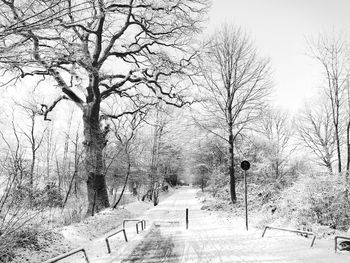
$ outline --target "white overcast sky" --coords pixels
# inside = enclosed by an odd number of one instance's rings
[[[261,54],[271,58],[273,70],[273,77],[275,86],[274,103],[292,111],[296,111],[304,102],[305,98],[309,98],[315,95],[322,83],[320,74],[320,68],[306,54],[308,50],[307,48],[306,37],[315,36],[322,32],[326,32],[339,31],[347,35],[350,30],[350,0],[213,0],[212,9],[210,13],[209,31],[225,22],[230,23],[240,26],[248,32],[255,41],[257,47]]]

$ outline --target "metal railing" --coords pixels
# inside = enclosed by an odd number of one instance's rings
[[[124,236],[125,242],[128,242],[126,234],[124,227],[123,229],[117,231],[109,235],[105,238],[105,240],[107,247],[108,252],[110,255],[111,251],[109,241],[108,239],[113,236],[121,232],[123,232]]]
[[[312,238],[311,246],[309,247],[313,247],[316,237],[316,234],[313,232],[298,230],[284,228],[269,226],[265,226],[262,236],[263,238],[267,229],[272,229],[284,231],[303,234],[310,236],[308,235],[313,235],[313,240]]]
[[[143,231],[146,227],[146,222],[145,220],[137,219],[125,219],[127,220],[123,220],[123,229],[125,229],[126,222],[136,222],[135,229],[136,227],[136,233],[139,234],[139,229],[138,225],[141,224],[141,228]]]
[[[340,239],[350,240],[350,237],[340,236],[336,236],[334,237],[335,245],[335,252],[337,252],[337,244],[338,246],[337,242],[339,238]]]
[[[84,255],[85,260],[87,263],[91,263],[90,262],[88,258],[87,254],[84,248],[80,248],[76,249],[61,255],[54,258],[48,260],[42,263],[53,263],[63,259],[71,256],[77,253],[82,252]]]
[[[127,220],[123,220],[123,229],[121,229],[107,236],[105,239],[106,244],[109,255],[111,251],[109,240],[112,236],[116,235],[119,233],[123,232],[124,236],[125,242],[128,242],[127,235],[126,236],[125,226],[126,222],[130,222],[131,221],[136,222],[136,231],[138,235],[139,233],[139,226],[140,224],[142,230],[146,229],[146,220],[134,219],[125,219]],[[84,248],[78,248],[76,249],[71,251],[51,259],[44,262],[42,263],[53,263],[65,258],[66,258],[75,254],[81,252],[84,254],[85,262],[90,263],[86,252]]]

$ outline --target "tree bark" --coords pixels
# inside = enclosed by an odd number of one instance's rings
[[[137,196],[138,194],[137,186],[136,182],[133,182],[132,187],[133,196]]]
[[[330,161],[325,161],[325,165],[328,170],[329,170],[330,174],[334,173],[333,172],[333,170],[332,165]]]
[[[230,190],[231,200],[234,205],[237,201],[235,183],[235,178],[234,157],[234,141],[233,128],[232,103],[234,94],[231,94],[230,88],[227,88],[227,96],[229,99],[227,103],[227,113],[229,140],[228,139],[229,145],[229,165],[230,185]]]
[[[155,183],[153,193],[153,200],[154,206],[157,206],[159,201],[159,187],[158,183],[159,182]]]
[[[279,165],[278,157],[276,157],[277,160],[275,162],[275,178],[276,180],[279,179],[279,172],[280,174]]]
[[[347,162],[346,169],[345,180],[346,184],[345,197],[345,201],[349,203],[349,189],[348,191],[349,183],[349,178],[350,160],[350,120],[347,124],[347,134],[346,138],[347,152]]]
[[[30,199],[33,199],[34,183],[34,170],[36,162],[36,143],[34,131],[35,127],[35,116],[34,112],[31,116],[30,114],[31,122],[31,126],[30,135],[28,135],[29,140],[31,144],[31,150],[32,158],[30,168],[30,178],[29,182],[30,186]]]
[[[57,172],[58,188],[59,192],[61,195],[62,187],[62,177],[61,179],[60,169],[57,157],[57,154],[56,156],[56,168]]]
[[[350,120],[347,124],[347,138],[346,136],[347,144],[346,142],[347,146],[347,157],[346,174],[346,181],[347,185],[349,182],[349,178],[350,162]]]
[[[117,209],[116,208],[121,200],[121,198],[122,198],[128,182],[128,180],[130,173],[130,169],[131,165],[129,160],[127,171],[127,172],[124,183],[122,190],[122,191],[117,202],[113,205],[113,209]]]
[[[342,170],[341,157],[340,141],[339,134],[339,128],[337,123],[335,126],[336,145],[337,149],[338,166],[338,171],[340,174]]]
[[[85,139],[84,143],[85,151],[85,166],[87,177],[87,183],[88,205],[87,216],[92,216],[97,212],[101,211],[101,210],[110,206],[105,178],[103,172],[103,150],[106,144],[104,132],[100,129],[99,114],[99,101],[94,103],[89,103],[85,106],[83,115],[84,131],[84,135]]]
[[[201,178],[201,191],[204,192],[204,177],[203,179],[204,175],[202,173]]]
[[[66,194],[65,198],[63,202],[63,206],[64,208],[67,202],[72,189],[73,184],[77,173],[77,171],[75,170],[70,181],[67,193]]]
[[[230,184],[230,188],[231,200],[234,205],[237,201],[235,185],[235,178],[234,159],[234,142],[233,137],[232,128],[230,129],[229,140],[229,166]]]

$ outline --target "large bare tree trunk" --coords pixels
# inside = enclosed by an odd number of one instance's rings
[[[95,212],[98,212],[110,206],[105,178],[103,172],[103,157],[102,153],[106,143],[105,138],[105,133],[101,130],[99,120],[99,102],[95,103],[90,103],[85,106],[83,115],[84,129],[84,135],[85,139],[84,143],[85,151],[85,166],[87,177],[88,206],[87,215],[93,216]]]
[[[234,159],[234,138],[232,130],[232,124],[231,126],[229,125],[230,126],[229,131],[229,166],[230,184],[230,188],[231,200],[234,205],[237,201],[235,183],[235,178]]]

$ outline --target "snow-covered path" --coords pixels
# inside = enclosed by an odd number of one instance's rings
[[[184,188],[178,190],[171,196],[147,212],[144,216],[148,224],[148,230],[136,237],[124,247],[103,260],[103,262],[217,262],[276,262],[311,263],[315,262],[334,263],[350,262],[350,254],[335,254],[333,250],[333,243],[329,240],[317,240],[314,247],[310,248],[311,240],[292,234],[270,230],[263,239],[260,235],[262,231],[253,228],[246,232],[243,219],[227,220],[207,211],[200,210],[201,205],[195,197],[196,189]],[[185,208],[189,208],[189,230],[185,228]]]

